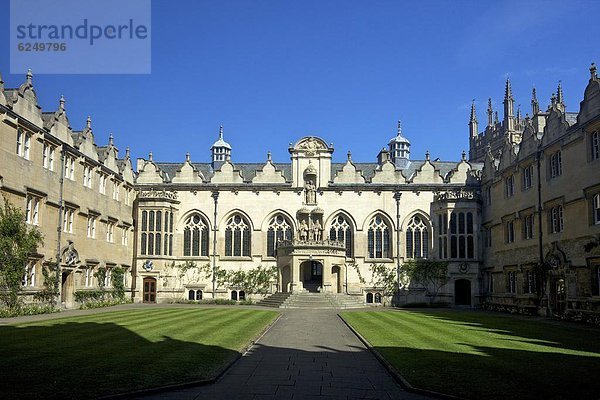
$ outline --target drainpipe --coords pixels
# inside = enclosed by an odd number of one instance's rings
[[[64,171],[65,169],[65,155],[64,146],[61,146],[60,155],[61,153],[61,166],[59,182],[59,208],[58,213],[57,236],[56,268],[56,282],[55,287],[57,299],[56,300],[55,305],[61,305],[62,291],[62,271],[60,262],[61,254],[60,255],[61,248],[61,244],[63,204]]]
[[[400,257],[400,243],[401,245],[400,238],[400,201],[402,194],[399,192],[395,192],[394,197],[396,201],[396,224],[397,252],[396,256],[397,262],[397,295],[399,300],[400,290],[400,276],[401,272]]]
[[[216,267],[217,245],[217,209],[219,193],[217,190],[213,191],[211,196],[214,201],[214,209],[213,232],[213,244],[212,267],[212,291],[213,299],[217,298],[216,297]]]
[[[537,203],[538,211],[538,250],[539,264],[542,268],[541,284],[540,301],[545,291],[544,287],[548,288],[547,276],[544,266],[543,241],[543,233],[542,224],[543,220],[542,213],[542,195],[541,172],[541,151],[538,149],[536,153],[537,179],[538,183],[537,185],[538,205]],[[546,293],[548,311],[551,316],[551,304],[549,296],[549,293]]]

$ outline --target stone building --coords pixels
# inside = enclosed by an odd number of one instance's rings
[[[591,65],[589,82],[578,112],[567,112],[561,85],[557,88],[546,111],[541,111],[534,88],[531,115],[524,118],[512,114],[512,96],[510,82],[506,83],[504,120],[502,124],[493,121],[491,107],[488,111],[488,125],[483,133],[477,132],[477,119],[473,106],[470,121],[470,160],[484,163],[481,184],[483,204],[482,225],[484,294],[486,307],[525,313],[539,312],[566,316],[577,319],[589,317],[600,310],[600,245],[600,160],[599,139],[600,117],[600,84],[595,65]]]
[[[68,308],[74,305],[75,290],[92,290],[97,288],[95,273],[101,268],[107,271],[105,283],[111,285],[111,269],[117,267],[126,268],[126,287],[131,285],[131,270],[133,255],[133,205],[135,198],[134,175],[128,150],[123,159],[119,157],[111,134],[107,146],[97,146],[89,116],[82,131],[73,131],[67,116],[64,99],[61,95],[56,112],[42,112],[33,85],[33,77],[29,70],[25,82],[16,89],[4,89],[4,82],[0,79],[0,201],[6,199],[25,210],[28,225],[37,227],[44,236],[43,244],[27,265],[23,280],[23,293],[28,296],[43,288],[43,267],[59,258],[61,266],[61,300]]]
[[[442,293],[442,300],[470,305],[478,301],[479,244],[478,239],[480,212],[478,193],[481,164],[467,162],[465,153],[459,162],[432,161],[427,153],[424,160],[410,159],[409,141],[404,137],[398,123],[398,132],[380,152],[373,163],[354,163],[349,152],[345,163],[332,163],[333,146],[319,137],[307,136],[289,145],[290,163],[274,163],[269,152],[264,163],[249,164],[233,163],[234,147],[224,141],[222,127],[217,142],[211,147],[212,163],[195,163],[188,153],[183,163],[156,162],[152,156],[137,160],[138,177],[136,183],[139,193],[135,219],[139,221],[137,233],[135,299],[146,300],[153,298],[144,292],[155,289],[158,300],[183,297],[193,299],[212,294],[212,283],[193,273],[180,277],[172,267],[193,259],[195,263],[214,264],[227,269],[247,269],[259,266],[277,266],[280,275],[272,290],[281,292],[315,291],[356,295],[368,302],[381,301],[380,289],[369,284],[369,266],[374,263],[386,265],[393,269],[409,258],[441,258],[450,260],[450,281]],[[239,297],[238,288],[219,287],[216,296]],[[411,301],[426,301],[424,290],[411,290]]]
[[[234,271],[273,266],[279,271],[271,292],[321,292],[351,296],[369,304],[382,301],[382,290],[371,279],[370,265],[382,264],[398,272],[406,260],[423,258],[449,261],[448,281],[441,290],[438,300],[458,305],[525,312],[593,314],[600,299],[600,178],[599,169],[600,83],[594,66],[578,113],[566,112],[561,85],[546,111],[541,111],[534,91],[531,116],[515,111],[510,81],[506,83],[502,123],[489,102],[487,128],[480,134],[474,105],[469,124],[469,160],[464,152],[457,161],[438,161],[426,153],[422,160],[411,158],[410,143],[400,127],[389,141],[382,137],[382,149],[371,162],[355,162],[348,150],[346,162],[333,163],[334,146],[317,136],[305,136],[288,145],[289,162],[273,162],[270,153],[260,163],[235,163],[236,147],[226,142],[222,126],[207,162],[196,162],[188,152],[181,162],[159,162],[150,155],[137,160],[134,173],[128,150],[121,159],[110,135],[107,147],[96,146],[90,119],[80,133],[71,130],[62,97],[57,112],[46,113],[38,106],[30,72],[25,83],[16,89],[6,89],[0,78],[0,195],[25,209],[28,223],[41,229],[46,241],[29,265],[23,281],[25,294],[41,289],[41,267],[59,256],[62,268],[62,298],[67,306],[73,305],[73,291],[94,289],[94,270],[126,267],[126,282],[134,301],[155,302],[216,297],[238,299],[245,297],[244,287],[216,285],[195,269],[180,268],[187,262]],[[428,301],[428,291],[420,285],[402,281],[399,302]]]

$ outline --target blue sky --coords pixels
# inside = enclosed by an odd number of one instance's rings
[[[471,99],[476,99],[480,127],[484,125],[487,97],[492,97],[501,119],[505,76],[511,77],[516,103],[522,105],[523,114],[530,111],[530,90],[535,84],[542,108],[546,107],[558,81],[562,79],[568,111],[578,111],[592,61],[600,62],[597,22],[600,6],[598,1],[418,1],[215,1],[153,0],[152,5],[152,73],[148,75],[43,75],[34,73],[34,85],[44,111],[56,110],[61,93],[67,98],[67,111],[73,128],[82,129],[87,115],[91,115],[97,144],[105,144],[111,131],[121,152],[130,145],[133,157],[146,157],[151,150],[156,160],[182,162],[188,150],[194,162],[210,161],[209,147],[217,138],[219,125],[224,124],[225,138],[233,147],[232,162],[263,162],[269,149],[275,162],[289,162],[288,144],[306,135],[316,135],[335,145],[334,161],[344,161],[350,149],[355,161],[372,162],[396,131],[396,120],[402,119],[403,133],[412,143],[411,159],[423,159],[427,149],[435,159],[458,160],[463,149],[468,150],[468,118]],[[21,85],[26,71],[19,75],[9,75],[8,42],[8,0],[0,0],[0,69],[7,88]]]

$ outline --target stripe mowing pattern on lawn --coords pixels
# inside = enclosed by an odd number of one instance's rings
[[[104,395],[211,378],[232,360],[276,318],[278,312],[247,309],[174,307],[169,308],[128,310],[26,323],[0,326],[0,340],[2,351],[2,372],[0,382],[0,393],[8,398],[89,398]]]
[[[508,398],[529,399],[597,399],[600,392],[600,381],[597,377],[600,370],[600,330],[597,328],[537,319],[469,311],[453,310],[346,312],[339,314],[356,330],[415,387],[426,389],[471,399],[504,399]]]

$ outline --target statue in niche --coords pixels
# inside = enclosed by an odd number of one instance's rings
[[[314,225],[313,223],[314,240],[316,241],[320,241],[321,239],[322,232],[321,231],[321,226],[318,220],[315,220]]]
[[[306,223],[306,221],[302,220],[299,227],[299,234],[301,241],[306,241],[308,236],[308,226]]]
[[[306,204],[316,204],[316,187],[312,180],[307,180],[305,184],[305,200]]]

